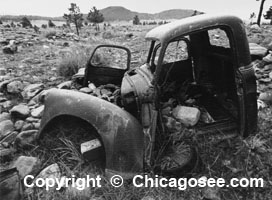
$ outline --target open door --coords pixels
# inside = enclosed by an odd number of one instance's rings
[[[97,86],[99,85],[103,85],[111,83],[120,86],[125,72],[129,69],[130,65],[131,55],[130,50],[125,47],[114,45],[98,45],[94,50],[87,64],[85,71],[84,86],[87,86],[89,82],[93,83]]]

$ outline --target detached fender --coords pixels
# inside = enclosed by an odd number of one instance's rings
[[[45,108],[41,123],[39,134],[43,134],[44,130],[46,130],[53,120],[60,116],[65,115],[65,116],[69,115],[80,118],[88,122],[96,129],[102,140],[105,149],[106,157],[106,175],[119,174],[129,178],[142,171],[143,169],[144,147],[144,135],[142,127],[136,118],[121,108],[111,103],[93,96],[78,92],[69,90],[57,89],[51,89],[45,94],[44,99]]]

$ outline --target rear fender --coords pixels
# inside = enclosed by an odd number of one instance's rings
[[[44,97],[45,108],[41,123],[41,128],[39,134],[40,136],[48,128],[54,119],[58,118],[63,115],[77,117],[89,123],[94,127],[101,138],[103,143],[106,155],[106,172],[108,175],[116,173],[122,174],[124,176],[129,178],[143,170],[144,146],[144,136],[142,127],[138,121],[134,117],[124,110],[117,106],[111,103],[93,96],[78,92],[69,90],[55,89],[50,89]]]

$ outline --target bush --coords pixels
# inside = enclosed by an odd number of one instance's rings
[[[48,23],[48,27],[55,27],[56,25],[51,21],[53,20],[49,20]]]
[[[23,17],[21,21],[22,27],[24,28],[28,28],[26,27],[32,28],[32,24],[31,23],[27,17]]]
[[[54,30],[50,30],[46,32],[45,33],[45,37],[49,39],[52,39],[53,36],[56,36],[57,32]]]
[[[87,62],[90,57],[92,49],[88,47],[83,47],[79,49],[75,49],[71,50],[71,52],[65,54],[61,60],[60,61],[58,67],[58,75],[66,78],[70,78],[75,74],[77,73],[79,68],[83,68],[85,67]]]
[[[46,24],[42,24],[41,26],[44,30],[45,28],[46,30],[47,26]]]

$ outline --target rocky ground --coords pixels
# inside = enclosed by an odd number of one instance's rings
[[[98,44],[106,43],[123,45],[129,47],[132,53],[132,67],[142,63],[147,54],[148,45],[144,40],[144,34],[152,27],[128,26],[122,26],[108,27],[100,32],[96,32],[92,27],[84,27],[80,36],[75,35],[72,30],[59,28],[51,29],[43,29],[36,33],[33,29],[15,28],[6,28],[0,25],[0,114],[0,142],[1,170],[12,167],[17,167],[21,178],[31,173],[37,177],[46,177],[50,176],[61,177],[60,170],[57,164],[47,165],[41,162],[41,158],[31,153],[37,139],[37,135],[44,106],[39,103],[43,91],[50,88],[72,88],[71,78],[60,76],[60,68],[67,60],[79,57],[76,62],[79,68],[84,66],[93,48]],[[259,96],[258,102],[259,116],[259,127],[257,135],[244,140],[240,138],[235,144],[220,144],[210,153],[210,148],[206,148],[208,143],[199,145],[200,149],[203,148],[204,162],[213,162],[212,166],[209,166],[209,173],[216,176],[220,175],[221,170],[215,173],[217,167],[223,166],[230,174],[240,176],[244,175],[265,178],[265,188],[261,190],[222,190],[216,189],[204,191],[189,190],[181,194],[176,191],[161,190],[139,191],[138,195],[128,196],[120,189],[117,196],[110,198],[110,194],[117,191],[107,188],[103,191],[90,193],[100,199],[142,199],[163,199],[170,196],[174,199],[182,198],[187,199],[240,199],[272,199],[272,193],[268,188],[272,188],[272,131],[272,55],[272,26],[257,27],[253,26],[247,28],[251,51],[254,56],[254,68],[256,73]],[[222,148],[236,148],[235,152],[230,152],[237,157],[221,156]],[[81,195],[83,199],[88,199],[85,193],[80,194],[73,191],[68,192],[69,199],[82,199],[75,196]],[[87,93],[95,93],[93,85],[79,91]],[[102,98],[113,101],[110,97],[101,93],[104,88],[100,88],[99,92]],[[34,198],[31,191],[27,191],[25,199]],[[127,194],[133,194],[134,190],[128,185]],[[58,199],[57,194],[53,195],[44,199]],[[240,166],[244,164],[241,159],[247,163],[246,169]],[[215,149],[220,149],[218,154],[213,155]],[[226,195],[232,191],[235,195]],[[215,160],[210,160],[217,157],[220,161]],[[207,171],[201,174],[206,175]]]

